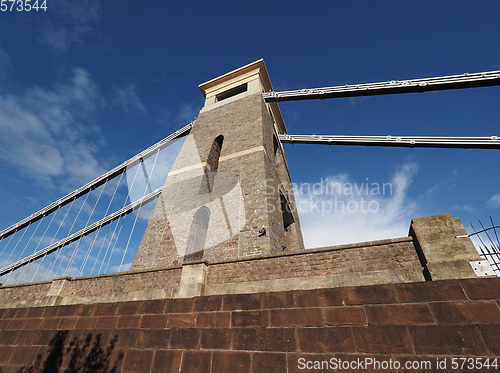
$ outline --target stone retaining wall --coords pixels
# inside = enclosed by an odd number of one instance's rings
[[[421,267],[411,238],[404,238],[330,247],[307,251],[303,253],[289,255],[285,252],[279,256],[271,256],[244,261],[223,262],[209,267],[207,284],[215,284],[280,279],[298,277],[319,276],[343,273],[364,272],[415,267]]]
[[[233,261],[206,263],[206,282],[201,284],[205,295],[229,294],[338,287],[349,285],[367,285],[391,283],[424,281],[421,267],[411,236],[393,239],[313,249],[298,253],[288,253],[272,254],[256,258],[241,259]],[[76,278],[57,278],[50,282],[0,287],[0,306],[7,307],[46,306],[64,304],[80,304],[173,298],[177,296],[181,278],[182,266],[171,267]]]
[[[307,361],[329,361],[333,358],[351,362],[369,359],[381,361],[414,362],[429,362],[446,361],[449,372],[453,358],[466,357],[495,360],[500,353],[500,278],[484,278],[370,286],[252,294],[233,294],[196,298],[8,309],[0,309],[0,373],[25,371],[160,372],[263,372],[310,372],[319,370],[299,369]],[[433,364],[431,371],[439,371]],[[456,371],[470,371],[465,368]]]

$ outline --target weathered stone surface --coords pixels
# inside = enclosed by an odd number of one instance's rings
[[[287,252],[300,251],[304,249],[290,178],[281,145],[277,138],[277,126],[274,122],[269,106],[263,100],[261,82],[263,71],[257,68],[255,75],[250,79],[248,90],[226,100],[218,102],[208,93],[207,102],[194,123],[170,172],[131,269],[174,265],[193,260],[204,260],[209,262],[259,256],[283,251],[284,246]],[[205,223],[198,226],[197,213],[205,211]],[[291,210],[289,214],[282,211],[282,201],[288,201]],[[267,229],[264,235],[258,233],[263,228]],[[201,246],[193,249],[195,240]],[[203,232],[196,236],[198,227]],[[225,84],[225,78],[221,78],[221,85]]]
[[[206,281],[207,265],[203,263],[198,264],[184,265],[182,269],[181,278],[179,285],[176,291],[176,298],[187,298],[197,296],[204,295]]]
[[[495,359],[499,352],[498,307],[498,289],[500,278],[490,279],[472,279],[371,286],[358,288],[346,287],[300,291],[238,295],[162,300],[150,300],[75,306],[71,305],[34,308],[0,309],[0,370],[5,372],[37,369],[50,371],[65,370],[119,371],[164,372],[183,370],[199,372],[228,371],[249,371],[253,373],[264,371],[307,371],[298,367],[299,359],[323,361],[334,357],[352,361],[369,357],[381,360],[391,358],[398,361],[433,360],[445,356]],[[460,297],[466,288],[475,298]],[[487,291],[475,291],[482,284]]]
[[[434,280],[456,279],[463,278],[475,278],[476,276],[469,262],[481,260],[479,255],[462,224],[458,218],[452,218],[450,214],[437,215],[413,219],[410,228],[410,234],[414,239],[422,264],[426,266],[430,277]]]

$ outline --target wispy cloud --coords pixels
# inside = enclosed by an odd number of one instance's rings
[[[138,95],[137,88],[134,84],[128,83],[120,87],[113,87],[113,94],[112,103],[123,110],[128,114],[135,113],[145,115],[147,111],[145,106]]]
[[[500,193],[494,195],[487,201],[487,205],[490,207],[499,208],[500,206]]]
[[[385,182],[375,182],[367,179],[358,181],[345,174],[339,174],[328,177],[312,184],[300,184],[295,187],[295,196],[306,247],[309,248],[405,236],[407,235],[410,221],[417,209],[417,204],[408,198],[408,190],[417,171],[417,165],[413,163],[407,163],[402,165],[396,170],[391,179]]]
[[[94,141],[88,140],[90,132],[94,129],[86,122],[91,114],[103,103],[98,88],[92,81],[88,72],[82,69],[75,68],[67,83],[57,85],[52,89],[36,87],[27,90],[21,95],[0,95],[0,159],[39,182],[51,184],[57,177],[62,177],[66,183],[79,185],[95,176],[103,170],[95,156],[98,149],[98,133],[92,133]]]
[[[109,272],[111,273],[127,271],[129,270],[132,264],[132,262],[130,262],[128,263],[118,264],[111,266]]]
[[[200,109],[196,104],[192,103],[182,103],[179,108],[177,119],[182,122],[188,123],[194,120],[198,114]]]
[[[199,98],[188,102],[184,102],[180,103],[177,107],[171,107],[165,106],[161,108],[155,113],[150,116],[154,117],[154,122],[162,126],[167,126],[171,128],[178,128],[182,127],[187,124],[196,119],[203,104],[203,98]]]
[[[185,125],[192,121],[194,121],[198,115],[202,105],[198,102],[193,102],[189,103],[181,103],[177,109],[178,110],[171,110],[168,108],[161,108],[156,116],[155,122],[161,125],[175,126],[180,127]]]
[[[67,51],[73,44],[77,43],[97,25],[101,18],[102,11],[102,7],[99,0],[52,0],[50,4],[51,10],[51,16],[47,18],[43,21],[38,39],[41,44],[60,52]]]
[[[351,97],[347,100],[350,100],[348,101],[351,106],[351,107],[355,107],[364,102],[367,100],[368,100],[368,98],[363,96],[359,96],[361,97]]]
[[[478,213],[478,209],[476,207],[468,205],[462,204],[456,204],[458,205],[453,205],[451,208],[452,210],[465,211],[469,213],[476,214]]]

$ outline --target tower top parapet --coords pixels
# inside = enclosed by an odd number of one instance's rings
[[[202,110],[209,110],[240,98],[244,94],[250,94],[258,92],[272,92],[273,88],[263,58],[208,81],[199,85],[201,91],[205,97],[205,104]],[[286,134],[287,132],[278,104],[274,103],[268,103],[267,105],[275,123],[278,134]]]

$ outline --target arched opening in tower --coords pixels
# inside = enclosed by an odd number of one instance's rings
[[[204,176],[200,190],[200,194],[211,193],[213,189],[215,180],[215,176],[218,168],[224,136],[219,134],[214,140],[207,158],[206,165],[204,168]]]
[[[210,211],[208,207],[204,206],[197,210],[193,218],[187,244],[186,253],[185,251],[184,261],[192,261],[199,260],[203,259],[206,240],[210,216]]]

